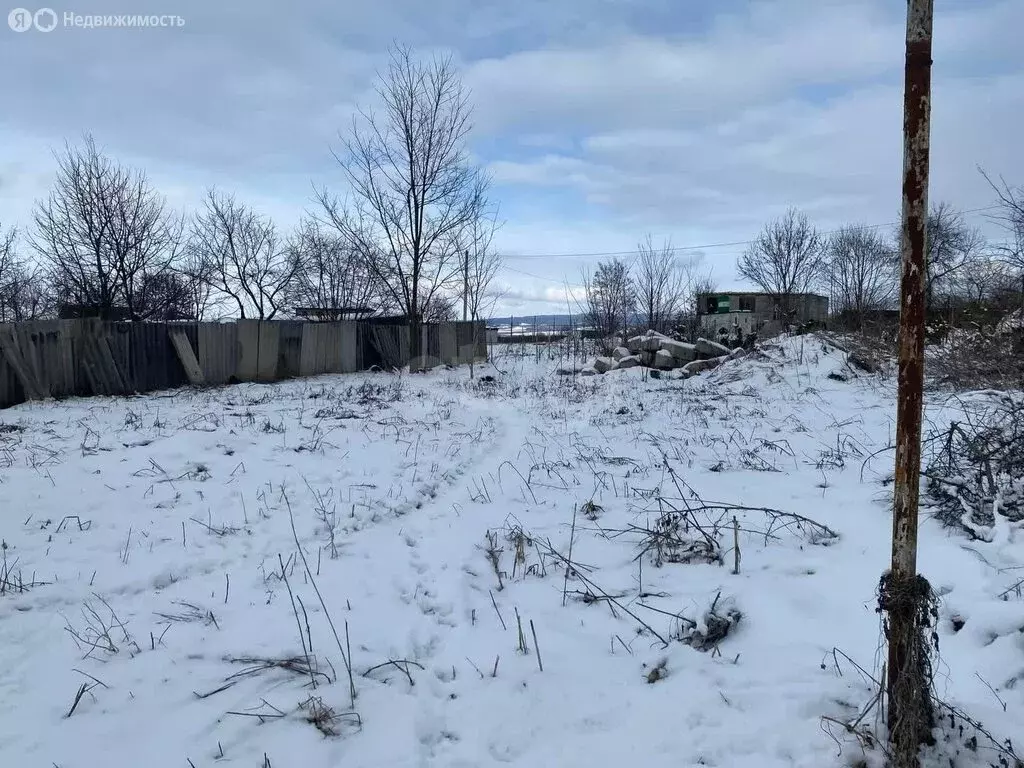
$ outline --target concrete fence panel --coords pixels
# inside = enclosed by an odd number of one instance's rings
[[[29,400],[77,395],[113,395],[169,389],[187,385],[190,379],[214,386],[239,381],[273,381],[290,377],[361,371],[375,365],[388,369],[409,364],[414,368],[462,364],[486,359],[485,323],[423,324],[420,329],[421,356],[411,362],[409,325],[351,321],[326,323],[242,320],[233,322],[171,323],[104,322],[94,319],[35,321],[0,325],[0,407],[8,407]]]

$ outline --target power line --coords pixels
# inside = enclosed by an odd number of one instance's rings
[[[530,277],[558,284],[566,287],[577,288],[586,288],[581,284],[569,283],[567,281],[539,275],[511,267],[501,263],[499,268],[503,270]]]
[[[634,249],[627,251],[590,252],[543,253],[525,254],[503,254],[504,259],[540,259],[563,258],[591,258],[625,256],[635,255],[637,251]],[[706,250],[729,247],[746,246],[752,244],[756,240],[745,240],[686,246],[672,246],[664,250],[675,253]],[[898,225],[900,221],[893,221],[883,223],[850,227],[846,229],[865,230]],[[961,214],[971,214],[995,210],[1001,208],[1000,204],[960,211]],[[826,236],[842,231],[837,229],[818,233]]]
[[[502,259],[527,258],[592,257],[619,256],[630,256],[637,257],[637,250],[627,251],[591,253],[542,254],[504,255]],[[567,288],[576,288],[585,290],[586,286],[582,284],[569,282],[563,278],[552,278],[516,268],[502,263],[499,269],[561,286]],[[667,250],[674,252],[682,252],[722,247],[732,247],[752,244],[753,240],[704,245],[671,247]],[[851,228],[857,230],[875,229],[887,226],[895,226],[901,222],[889,222],[878,224],[857,226]],[[965,214],[977,213],[997,209],[1001,207],[997,205],[982,207],[959,212]],[[826,235],[834,234],[841,230],[831,230],[819,234]],[[1007,243],[990,242],[990,245],[1006,245]]]

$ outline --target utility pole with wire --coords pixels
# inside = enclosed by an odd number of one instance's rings
[[[891,570],[883,577],[880,593],[880,608],[886,612],[888,725],[894,768],[917,768],[919,747],[928,738],[933,722],[929,673],[927,610],[923,609],[932,596],[927,581],[917,574],[917,547],[926,310],[927,197],[929,173],[931,70],[932,58],[933,0],[907,0],[904,124],[904,158],[902,196],[902,260],[900,322],[898,349],[898,391]]]
[[[463,309],[462,318],[463,322],[468,321],[468,304],[469,282],[469,265],[470,253],[468,249],[464,250],[463,265],[463,275],[464,279],[463,300]]]

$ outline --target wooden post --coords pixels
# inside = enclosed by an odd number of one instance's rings
[[[468,249],[464,251],[463,272],[464,281],[463,290],[463,306],[462,319],[465,323],[468,319],[468,304],[469,284],[470,280],[469,275],[469,262],[470,254]]]
[[[927,687],[930,683],[921,672],[919,654],[921,631],[917,609],[921,598],[917,588],[917,540],[921,453],[921,428],[924,370],[927,200],[929,165],[931,57],[932,51],[933,0],[908,0],[906,35],[903,186],[902,191],[902,260],[900,324],[898,348],[898,397],[891,570],[883,584],[883,605],[887,612],[888,634],[888,721],[896,768],[917,765],[918,747],[927,736],[920,706],[930,706]]]

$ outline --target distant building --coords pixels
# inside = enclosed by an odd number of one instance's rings
[[[724,328],[727,333],[736,324],[745,335],[763,331],[767,327],[779,329],[788,324],[801,324],[809,322],[824,322],[828,316],[828,297],[810,293],[794,294],[781,298],[766,293],[748,292],[717,292],[709,294],[702,294],[697,297],[700,328],[702,332],[713,336],[719,334]]]

